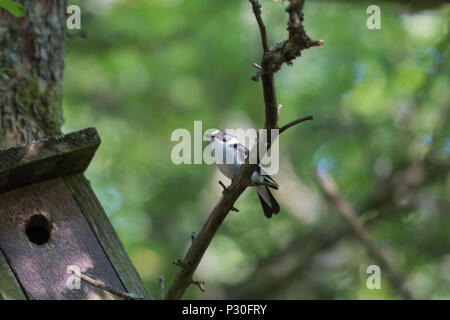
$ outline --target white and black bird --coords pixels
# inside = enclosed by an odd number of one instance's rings
[[[240,168],[244,163],[249,154],[249,150],[237,140],[237,138],[229,134],[224,130],[218,130],[204,136],[211,139],[211,141],[213,150],[222,150],[222,152],[214,152],[214,158],[219,170],[226,176],[232,180],[238,173]],[[279,213],[280,207],[276,200],[271,193],[269,188],[278,189],[279,186],[272,177],[269,176],[263,166],[259,164],[258,168],[252,175],[250,182],[257,192],[266,218],[271,218],[273,214]]]

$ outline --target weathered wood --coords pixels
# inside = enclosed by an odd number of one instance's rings
[[[72,275],[66,271],[69,266],[78,266],[81,272],[118,290],[125,291],[124,286],[111,263],[83,215],[63,178],[57,178],[51,180],[23,187],[0,195],[0,245],[8,262],[29,299],[116,299],[112,295],[81,281],[79,289],[69,289],[67,282]],[[46,230],[50,236],[48,241],[39,245],[29,239],[43,239],[40,235]],[[32,233],[29,221],[36,221],[41,224],[31,226],[39,231]],[[29,220],[37,216],[41,218]]]
[[[83,171],[86,169],[94,155],[100,143],[100,139],[95,128],[89,128],[84,130],[72,133],[62,136],[53,137],[30,143],[16,146],[5,150],[0,151],[0,193],[33,183]]]
[[[0,250],[0,300],[25,300],[27,299],[21,287],[6,260],[2,252]]]
[[[153,299],[126,252],[124,247],[97,198],[91,188],[89,181],[85,178],[83,174],[76,174],[64,177],[66,183],[73,195],[90,226],[100,242],[126,288],[128,292],[142,295],[146,299]]]

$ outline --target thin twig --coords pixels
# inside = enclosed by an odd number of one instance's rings
[[[115,289],[89,277],[83,274],[74,268],[69,268],[68,270],[73,274],[78,277],[82,280],[92,285],[93,286],[102,290],[123,298],[127,300],[142,300],[145,298],[142,296],[137,294],[125,292]]]
[[[279,117],[281,112],[282,106],[280,103],[277,108],[278,115],[277,113],[278,119]]]
[[[358,217],[353,207],[340,195],[335,182],[328,174],[320,173],[316,169],[316,179],[318,183],[324,191],[327,198],[331,204],[347,221],[351,226],[356,236],[366,248],[370,256],[379,264],[383,271],[385,271],[393,286],[403,298],[410,300],[415,299],[413,294],[409,289],[404,282],[403,277],[398,274],[393,268],[382,252],[378,249],[376,245],[369,236],[363,224]]]
[[[261,70],[262,70],[262,67],[256,63],[253,63],[253,65],[256,69]]]
[[[200,281],[192,281],[191,283],[197,286],[202,292],[206,292],[205,283],[206,282]]]
[[[249,0],[252,5],[253,12],[257,21],[260,32],[262,45],[264,52],[268,52],[269,48],[265,26],[261,16],[261,5],[258,0]]]
[[[158,279],[160,291],[160,300],[164,300],[164,289],[165,283],[164,274],[161,274],[161,275]]]
[[[219,180],[219,183],[223,189],[222,193],[225,193],[227,190],[227,188],[223,182]]]
[[[280,134],[289,128],[302,122],[310,120],[314,120],[313,115],[310,115],[290,122],[279,129],[279,134]]]

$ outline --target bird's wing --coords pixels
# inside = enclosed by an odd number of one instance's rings
[[[233,147],[237,156],[237,159],[242,162],[245,162],[245,159],[248,157],[249,151],[245,146],[240,143],[237,143],[233,144]]]
[[[275,184],[274,188],[279,186],[279,184],[270,176],[266,170],[262,165],[263,164],[259,164],[258,171],[262,176],[263,174],[264,179],[265,179]]]
[[[238,142],[231,144],[234,149],[235,155],[237,159],[239,162],[244,163],[249,154],[249,150],[245,146]],[[265,181],[268,181],[267,186],[271,187],[272,188],[277,189],[279,188],[279,184],[270,176],[264,167],[260,164],[258,164],[258,167],[257,172],[261,175],[262,175]]]

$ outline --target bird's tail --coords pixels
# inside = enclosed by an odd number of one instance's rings
[[[258,194],[263,210],[264,214],[268,219],[272,217],[273,214],[278,214],[280,210],[280,207],[278,203],[271,193],[268,187],[266,186],[256,186],[255,188]]]
[[[265,185],[268,187],[278,190],[279,189],[279,185],[273,180],[265,179],[264,184]]]

